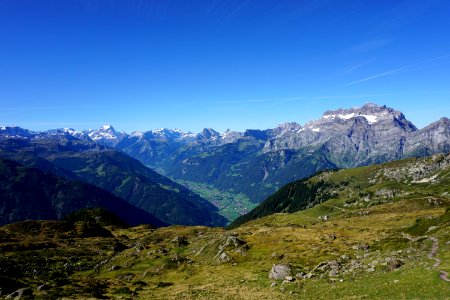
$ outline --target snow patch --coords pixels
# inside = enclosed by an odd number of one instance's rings
[[[374,115],[359,115],[365,118],[368,122],[370,124],[376,123],[378,120],[378,116]]]
[[[336,118],[340,119],[347,120],[357,117],[363,117],[367,120],[369,124],[372,124],[377,122],[379,117],[376,115],[368,115],[360,114],[351,113],[347,114],[343,114],[331,115],[327,115],[323,116],[323,119],[336,119]]]

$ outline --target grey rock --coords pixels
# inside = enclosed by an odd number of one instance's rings
[[[172,244],[173,243],[178,247],[180,247],[188,245],[189,243],[186,237],[178,236],[177,236],[172,240]]]
[[[222,252],[219,256],[219,260],[222,262],[228,262],[232,260],[232,259],[226,252]]]
[[[335,260],[332,260],[327,263],[330,269],[337,270],[341,268],[341,267],[340,263]]]
[[[336,277],[338,275],[338,271],[336,269],[332,269],[329,273],[329,276],[332,277]]]
[[[285,280],[289,282],[293,281],[296,279],[294,277],[290,276],[285,276]]]
[[[365,251],[369,249],[369,246],[366,244],[357,244],[359,245],[354,245],[352,248],[352,249],[357,250],[363,250]]]
[[[21,288],[10,294],[6,296],[6,299],[13,299],[17,300],[21,299],[30,298],[33,294],[33,292],[31,288],[29,287],[23,287],[25,288]]]
[[[348,261],[350,258],[350,256],[346,254],[344,254],[340,256],[341,260],[344,261]]]
[[[116,265],[112,265],[109,270],[109,271],[113,271],[117,270],[121,268],[121,266]]]
[[[47,284],[43,284],[37,287],[38,292],[39,291],[45,291],[51,289],[51,286]]]
[[[291,274],[291,268],[289,265],[285,264],[274,264],[272,267],[272,268],[269,273],[269,278],[272,279],[283,279],[287,276],[290,276]]]
[[[389,269],[390,270],[392,271],[397,269],[401,267],[404,263],[399,259],[392,257],[388,257],[387,259],[386,257],[386,262]]]

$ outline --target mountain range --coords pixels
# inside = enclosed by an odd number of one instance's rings
[[[180,185],[144,166],[138,161],[120,151],[101,146],[91,141],[79,139],[68,132],[55,130],[51,132],[35,134],[32,138],[26,139],[8,136],[0,141],[0,157],[18,162],[24,166],[36,168],[44,172],[70,180],[83,182],[95,186],[120,198],[132,205],[145,211],[167,224],[200,225],[218,226],[226,224],[226,219],[217,213],[217,208],[201,197]]]
[[[116,131],[112,125],[106,125],[97,130],[78,131],[71,129],[59,129],[42,132],[34,132],[17,127],[0,127],[0,138],[3,152],[27,143],[40,147],[49,141],[55,141],[51,155],[38,155],[41,164],[46,164],[60,175],[67,177],[76,175],[119,196],[131,199],[130,203],[140,207],[169,223],[173,223],[176,219],[162,218],[162,214],[140,202],[139,196],[125,195],[118,182],[111,186],[96,180],[100,177],[86,174],[78,167],[73,168],[73,157],[58,152],[71,151],[72,145],[83,148],[83,155],[78,151],[75,156],[85,156],[93,152],[104,153],[126,154],[138,160],[144,165],[188,187],[219,207],[221,213],[224,209],[239,210],[241,214],[265,199],[287,183],[310,176],[321,170],[348,168],[396,160],[409,157],[418,157],[450,152],[450,120],[444,117],[420,130],[400,112],[389,107],[368,103],[361,107],[326,111],[321,118],[301,125],[294,122],[282,124],[270,130],[249,129],[243,132],[228,131],[220,133],[208,127],[198,134],[163,128],[156,130],[127,133]],[[220,194],[229,194],[234,201],[224,202]],[[84,164],[85,169],[98,168],[97,164]],[[8,148],[8,143],[13,139],[17,145]],[[205,207],[210,204],[197,200],[189,203],[201,202]],[[209,193],[216,189],[219,193]]]
[[[282,185],[297,179],[309,176],[323,169],[348,168],[395,160],[408,157],[423,156],[450,151],[450,122],[448,118],[442,118],[420,130],[400,112],[391,108],[370,103],[358,108],[342,109],[331,111],[326,111],[320,119],[309,122],[302,126],[294,122],[282,124],[273,129],[238,132],[227,131],[220,133],[212,129],[205,129],[197,135],[176,130],[165,129],[131,134],[118,133],[111,127],[85,133],[98,142],[115,147],[138,159],[145,164],[176,180],[205,183],[225,191],[245,194],[250,201],[258,203],[274,192]],[[108,140],[108,136],[115,137]]]

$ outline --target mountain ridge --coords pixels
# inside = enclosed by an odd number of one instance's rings
[[[130,225],[150,224],[154,226],[165,226],[169,225],[152,215],[101,189],[89,184],[63,178],[43,172],[36,168],[28,168],[12,160],[0,159],[0,209],[1,213],[0,225],[31,219],[61,219],[71,213],[80,209],[101,207],[114,213]]]
[[[228,193],[244,195],[250,202],[259,203],[286,183],[306,177],[324,169],[347,168],[367,165],[416,156],[425,156],[450,151],[450,122],[445,117],[419,130],[403,113],[392,108],[371,103],[367,103],[361,107],[325,111],[321,118],[307,122],[303,125],[293,122],[283,123],[272,129],[249,129],[243,132],[226,131],[222,133],[206,128],[198,134],[186,133],[180,130],[161,129],[129,134],[115,132],[110,132],[113,127],[102,128],[98,130],[85,131],[86,139],[91,139],[88,134],[96,138],[96,143],[117,149],[124,152],[173,180],[196,182]],[[213,203],[218,199],[208,199]],[[23,137],[28,140],[34,136]],[[202,194],[203,189],[195,191]],[[111,141],[106,139],[111,134]]]

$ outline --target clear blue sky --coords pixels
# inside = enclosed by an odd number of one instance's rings
[[[105,123],[124,131],[145,130],[163,127],[176,128],[198,132],[204,127],[239,130],[250,128],[269,128],[286,121],[304,122],[319,117],[327,109],[362,105],[366,102],[374,102],[399,109],[420,128],[443,116],[450,116],[450,2],[446,0],[375,1],[277,0],[204,0],[134,0],[0,0],[0,125],[17,125],[36,130],[64,127],[72,127],[77,129],[96,128]]]

